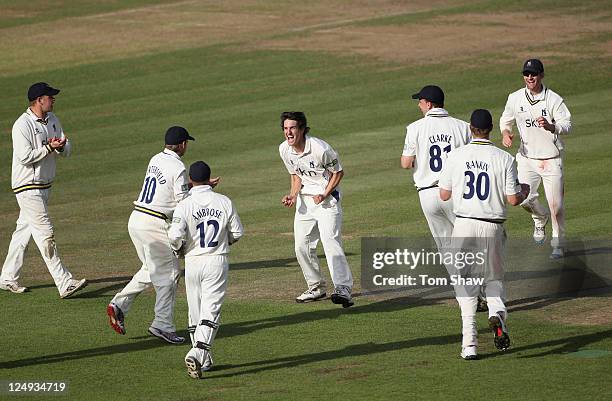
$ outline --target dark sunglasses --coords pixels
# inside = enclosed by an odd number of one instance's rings
[[[540,74],[536,73],[527,71],[524,71],[523,74],[524,77],[528,77],[533,76],[531,77],[536,77]]]

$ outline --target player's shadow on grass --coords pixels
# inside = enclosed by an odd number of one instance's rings
[[[107,346],[70,352],[46,355],[12,361],[0,362],[0,369],[9,369],[30,366],[57,363],[69,361],[73,361],[86,358],[94,358],[100,356],[105,356],[151,349],[161,347],[167,347],[168,344],[156,338],[141,341]]]
[[[330,361],[348,357],[363,356],[419,347],[444,345],[461,342],[461,336],[457,334],[441,336],[418,338],[395,342],[378,344],[370,342],[352,345],[341,349],[300,355],[269,359],[240,364],[215,366],[214,370],[206,375],[206,379],[233,377],[248,374],[254,374],[265,371],[291,368],[311,363],[318,363],[324,361]],[[551,354],[561,354],[572,352],[612,335],[612,330],[604,330],[596,333],[581,335],[553,340],[511,349],[503,353],[498,352],[490,354],[478,355],[482,359],[503,356],[511,353],[560,346],[552,350],[543,352],[535,355],[524,356],[520,358],[531,358],[545,356]],[[216,374],[215,372],[239,368],[238,372]]]
[[[521,358],[536,358],[550,355],[569,354],[577,351],[592,344],[612,336],[612,329],[601,331],[595,333],[580,335],[565,338],[551,339],[551,340],[523,346],[513,347],[502,353],[480,354],[479,359],[485,359],[505,355],[513,354],[533,350],[539,350],[553,348],[535,354],[519,356]]]
[[[358,305],[345,309],[339,306],[333,309],[318,310],[312,310],[290,315],[282,315],[266,318],[234,323],[223,324],[218,334],[218,338],[234,337],[248,334],[260,330],[297,324],[302,324],[313,321],[317,321],[327,319],[331,320],[336,319],[342,316],[360,314],[371,314],[390,313],[408,308],[439,304],[442,301],[438,299],[424,299],[406,296],[381,301],[372,303]],[[330,302],[326,299],[318,302]],[[305,308],[309,308],[309,305],[304,305]]]
[[[264,268],[293,267],[297,267],[298,265],[297,259],[295,257],[291,258],[287,258],[270,260],[257,261],[238,263],[230,263],[230,270],[240,270],[255,269]],[[318,255],[320,261],[325,259],[325,255]],[[346,253],[345,256],[354,256],[354,253]]]
[[[209,379],[238,376],[248,374],[254,374],[265,371],[291,368],[311,363],[316,363],[341,359],[341,358],[372,355],[387,352],[391,352],[403,349],[427,346],[434,346],[447,345],[451,343],[457,343],[461,341],[460,335],[446,335],[441,336],[418,338],[401,341],[380,344],[371,342],[351,345],[341,349],[278,358],[268,359],[240,364],[231,364],[215,366],[213,371],[206,374],[206,379]],[[216,372],[232,369],[241,369],[237,372],[216,374]]]

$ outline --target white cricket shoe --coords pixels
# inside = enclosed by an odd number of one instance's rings
[[[536,244],[542,244],[545,242],[546,236],[546,232],[545,228],[549,220],[549,216],[547,215],[544,220],[543,222],[537,223],[534,226],[533,238]]]
[[[0,284],[0,289],[3,290],[18,294],[23,293],[28,291],[27,287],[20,286],[16,281],[11,282],[5,281],[1,283]]]
[[[343,308],[347,308],[355,304],[352,300],[351,291],[350,287],[344,286],[337,286],[331,296],[332,303],[337,304],[342,304]]]
[[[159,338],[169,343],[174,344],[182,344],[185,340],[185,338],[177,335],[175,332],[167,332],[151,326],[148,330],[150,334]]]
[[[60,295],[61,299],[67,298],[73,295],[73,294],[87,286],[87,281],[86,279],[78,280],[71,279],[68,286],[67,287]]]
[[[201,368],[202,372],[205,372],[211,370],[213,366],[214,362],[210,351],[208,351],[204,363]]]
[[[556,260],[560,259],[564,257],[564,249],[560,247],[554,247],[552,252],[550,256],[550,259]]]
[[[326,297],[326,292],[323,290],[319,288],[314,288],[316,289],[309,289],[304,292],[296,298],[296,302],[301,303],[313,302]]]
[[[463,347],[460,356],[465,360],[476,360],[478,359],[477,352],[477,347],[475,346],[470,346],[468,347]]]
[[[201,379],[202,377],[202,366],[199,361],[195,357],[191,356],[187,356],[185,359],[185,364],[187,368],[187,372],[190,377],[196,379]]]

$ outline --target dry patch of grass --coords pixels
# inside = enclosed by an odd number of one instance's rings
[[[369,1],[318,0],[306,3],[293,1],[276,4],[259,0],[234,0],[221,2],[208,0],[204,1],[187,1],[149,6],[98,14],[60,19],[52,24],[40,23],[0,29],[0,76],[5,76],[87,63],[189,48],[193,48],[222,43],[244,43],[281,34],[319,27],[323,28],[337,24],[383,16],[429,10],[444,5],[447,1],[435,1],[417,0],[408,5],[393,0]],[[16,17],[27,11],[12,7],[11,11]]]
[[[469,59],[485,52],[507,53],[508,57],[522,59],[536,50],[542,52],[552,45],[558,45],[594,34],[612,31],[610,24],[595,15],[573,15],[514,13],[500,13],[498,14],[461,14],[435,17],[422,23],[417,22],[406,25],[372,26],[351,26],[322,27],[299,37],[265,40],[258,43],[257,47],[272,49],[304,49],[349,54],[357,54],[386,61],[417,64],[427,64]],[[578,57],[578,52],[586,50],[582,48],[574,51],[567,49],[567,55]],[[593,52],[602,45],[595,42],[592,46]],[[603,47],[609,48],[609,43]]]

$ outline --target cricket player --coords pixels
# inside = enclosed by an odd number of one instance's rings
[[[187,174],[181,158],[187,151],[188,141],[195,140],[184,127],[174,126],[168,129],[165,135],[165,149],[151,158],[146,171],[142,189],[138,197],[134,202],[134,209],[129,218],[128,230],[142,266],[122,291],[116,294],[107,307],[111,327],[119,334],[125,334],[125,324],[124,319],[136,297],[152,284],[156,292],[155,317],[148,330],[150,334],[172,344],[184,343],[185,338],[177,335],[174,323],[174,309],[177,285],[180,277],[179,262],[170,245],[167,232],[169,225],[178,202],[188,195],[189,187]]]
[[[451,117],[444,107],[444,93],[439,86],[429,85],[422,88],[420,92],[412,95],[412,99],[418,99],[418,106],[424,117],[407,126],[404,148],[400,161],[401,167],[405,169],[413,169],[413,178],[419,197],[422,209],[438,249],[446,245],[441,241],[450,239],[455,219],[452,202],[444,202],[439,199],[438,183],[439,177],[449,152],[468,143],[471,139],[469,124],[464,121]]]
[[[444,202],[452,198],[456,218],[453,230],[451,248],[458,254],[455,262],[456,276],[465,279],[479,279],[483,280],[461,283],[454,286],[457,300],[461,309],[463,328],[463,335],[461,357],[467,360],[477,359],[477,334],[476,319],[477,297],[483,286],[487,299],[489,318],[489,326],[493,331],[496,348],[503,350],[509,347],[510,341],[506,327],[507,311],[504,303],[503,268],[503,253],[506,236],[503,224],[507,216],[505,202],[518,206],[529,194],[529,185],[519,184],[513,156],[493,145],[489,138],[493,126],[491,114],[487,110],[479,109],[472,113],[470,122],[473,139],[470,144],[450,152],[438,183],[440,197]],[[472,256],[466,256],[459,259],[459,252],[463,253],[470,252]],[[467,261],[469,257],[472,262],[459,264],[458,261]]]
[[[69,297],[86,286],[88,281],[73,279],[71,273],[63,264],[59,256],[54,235],[54,230],[48,212],[48,203],[50,191],[56,172],[56,165],[58,157],[68,157],[71,153],[71,143],[65,135],[59,120],[53,112],[55,97],[60,91],[43,82],[39,82],[30,86],[27,94],[30,104],[28,108],[15,122],[12,129],[13,150],[11,183],[20,211],[15,230],[12,236],[7,255],[0,276],[0,289],[16,293],[25,293],[28,287],[20,286],[18,282],[25,252],[30,239],[33,238],[62,298]]]
[[[339,185],[344,173],[336,151],[323,140],[308,135],[310,129],[307,125],[307,120],[304,112],[282,112],[281,117],[281,126],[286,140],[279,147],[280,156],[291,178],[290,193],[280,200],[285,207],[296,207],[294,222],[295,252],[306,281],[308,289],[296,298],[297,303],[311,302],[324,298],[326,294],[326,282],[321,272],[316,252],[318,241],[322,242],[335,291],[331,294],[331,301],[336,304],[340,304],[345,308],[354,304],[351,294],[353,283],[352,274],[344,253],[341,236],[342,220],[341,195]]]
[[[213,191],[210,177],[211,171],[209,166],[201,160],[190,165],[189,180],[193,186],[189,197],[178,203],[168,235],[172,248],[177,252],[185,255],[185,276],[189,315],[189,330],[192,343],[192,347],[185,357],[185,362],[189,376],[196,379],[202,377],[202,372],[210,369],[213,363],[211,353],[212,344],[219,326],[220,313],[227,287],[229,246],[240,239],[244,233],[240,219],[234,206],[229,198]]]
[[[523,208],[531,213],[534,224],[533,238],[536,243],[543,244],[546,238],[545,228],[550,216],[552,228],[552,260],[564,257],[563,243],[565,230],[564,215],[563,156],[564,147],[561,136],[569,134],[571,129],[571,115],[562,97],[543,85],[544,67],[539,59],[528,59],[523,66],[523,78],[526,86],[509,95],[500,122],[500,129],[502,133],[504,147],[512,147],[514,135],[511,129],[514,121],[520,134],[520,145],[516,157],[518,168],[519,180],[530,185],[531,191],[530,195],[522,204]],[[538,200],[538,189],[542,181],[550,212]]]

